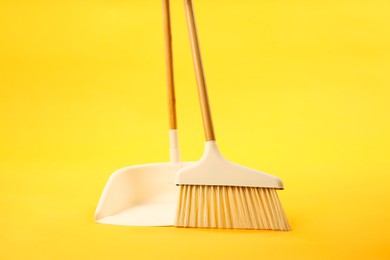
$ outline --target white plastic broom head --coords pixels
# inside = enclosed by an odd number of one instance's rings
[[[181,185],[196,185],[219,186],[232,186],[253,187],[268,188],[283,189],[283,182],[277,177],[227,161],[221,154],[215,141],[207,141],[205,144],[205,151],[200,161],[188,167],[179,170],[176,176],[176,184]]]

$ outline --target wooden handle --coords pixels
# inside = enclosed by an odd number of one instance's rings
[[[175,94],[174,79],[173,63],[172,40],[170,16],[170,5],[169,0],[162,0],[163,18],[164,35],[165,45],[165,55],[166,69],[167,91],[168,100],[169,120],[169,129],[177,129],[176,106]]]
[[[200,48],[198,39],[196,26],[195,19],[192,2],[191,0],[185,0],[185,7],[186,13],[187,23],[190,39],[193,58],[198,89],[198,92],[201,109],[204,128],[206,139],[208,141],[214,141],[215,137],[212,120],[206,85],[203,68],[201,57]]]

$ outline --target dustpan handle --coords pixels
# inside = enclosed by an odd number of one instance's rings
[[[168,102],[169,124],[170,153],[170,159],[171,163],[180,163],[180,153],[178,145],[177,123],[176,110],[175,90],[174,81],[173,59],[172,40],[171,26],[170,11],[170,0],[162,0],[163,20],[164,37],[165,45],[166,76],[167,82],[167,96]]]
[[[165,50],[166,73],[167,87],[168,106],[169,114],[169,130],[173,130],[177,129],[176,106],[175,93],[174,79],[173,60],[172,41],[171,24],[170,13],[169,0],[162,0],[163,14],[163,26],[164,30]]]
[[[193,6],[191,0],[185,0],[185,6],[187,22],[191,45],[193,59],[195,70],[197,84],[198,88],[198,92],[202,115],[203,123],[206,139],[208,141],[214,141],[215,137],[210,107],[208,97],[202,62],[200,48],[198,39]]]

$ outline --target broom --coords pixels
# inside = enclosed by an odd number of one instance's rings
[[[193,8],[191,0],[185,0],[186,15],[193,57],[199,97],[206,140],[204,153],[200,161],[191,166],[182,169],[177,173],[176,184],[180,186],[180,193],[175,222],[175,227],[220,228],[247,229],[291,230],[276,191],[283,188],[282,181],[277,177],[229,162],[221,154],[216,144],[207,92],[196,28]]]

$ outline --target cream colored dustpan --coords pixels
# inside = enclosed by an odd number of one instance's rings
[[[163,14],[167,71],[167,82],[170,123],[170,156],[171,162],[140,165],[127,167],[114,172],[110,177],[103,191],[95,213],[95,219],[98,223],[132,226],[173,226],[179,193],[178,187],[174,183],[175,174],[180,169],[191,163],[181,163],[178,146],[175,101],[171,36],[169,4],[169,0],[163,0]]]
[[[173,177],[178,170],[189,163],[156,163],[136,166],[132,166],[121,169],[112,174],[105,187],[97,207],[95,214],[95,219],[98,223],[119,225],[132,226],[173,226],[178,197],[178,188],[173,182]]]
[[[177,171],[192,163],[182,163],[178,161],[179,157],[179,149],[173,147],[171,150],[171,162],[140,165],[127,167],[116,171],[110,177],[104,189],[98,204],[95,214],[95,220],[99,223],[130,226],[173,226],[178,197],[178,188],[174,183],[174,178]],[[171,140],[176,139],[177,135],[176,130],[170,130]]]

